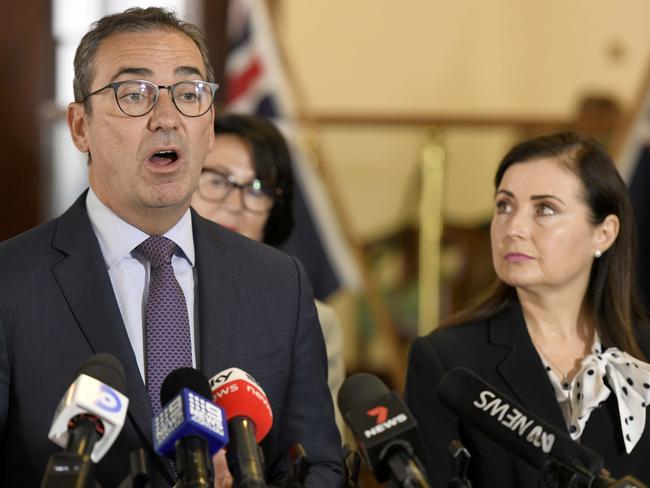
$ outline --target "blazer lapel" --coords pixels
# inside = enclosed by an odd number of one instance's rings
[[[126,376],[126,394],[129,399],[128,414],[143,439],[152,444],[151,420],[153,415],[149,400],[121,315],[99,246],[86,212],[84,192],[71,208],[60,217],[53,241],[53,246],[65,254],[64,259],[52,268],[53,273],[83,334],[86,338],[93,352],[107,352],[114,355],[123,365]]]
[[[198,284],[198,331],[195,327],[195,337],[199,338],[197,363],[200,370],[209,378],[226,368],[237,366],[241,352],[236,339],[236,332],[239,321],[239,307],[245,306],[245,290],[241,290],[236,279],[238,265],[227,251],[227,246],[221,236],[221,228],[203,219],[192,210]]]
[[[539,356],[530,339],[519,303],[515,302],[510,308],[490,319],[489,326],[490,341],[495,344],[506,346],[510,346],[511,350],[497,366],[497,371],[509,388],[516,399],[532,413],[544,419],[562,431],[566,433],[566,425],[552,386]]]
[[[604,453],[615,437],[617,441],[617,450],[620,452],[625,452],[619,420],[619,414],[617,402],[615,394],[612,392],[606,401],[605,404],[591,412],[584,429],[580,441],[593,450],[599,453]]]

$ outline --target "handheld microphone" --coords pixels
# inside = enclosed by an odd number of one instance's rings
[[[75,371],[74,380],[64,395],[56,409],[48,438],[58,445],[65,448],[64,452],[54,454],[49,459],[41,486],[86,486],[91,477],[92,463],[98,463],[116,440],[125,422],[129,400],[122,392],[125,390],[125,375],[122,366],[114,356],[106,353],[99,353],[89,358]]]
[[[609,477],[609,473],[603,469],[603,460],[597,453],[573,441],[570,437],[547,422],[539,418],[468,370],[463,368],[455,368],[448,372],[439,383],[439,398],[448,409],[464,421],[533,466],[541,470],[543,476],[551,477],[562,486],[591,487],[611,487],[615,486],[644,487],[644,485],[630,476],[618,481]],[[567,486],[561,483],[574,483]]]
[[[429,487],[424,474],[424,470],[417,456],[423,451],[417,424],[411,413],[396,393],[390,392],[384,383],[374,375],[363,373],[358,373],[347,378],[342,385],[337,398],[339,408],[347,424],[352,430],[367,463],[379,483],[384,483],[390,480],[402,487]]]
[[[212,456],[228,442],[228,434],[222,410],[210,401],[210,390],[207,378],[200,372],[192,368],[180,368],[171,372],[165,379],[161,388],[161,403],[164,407],[153,420],[153,430],[154,450],[159,454],[175,459],[177,473],[182,487],[212,487],[213,477]]]
[[[273,422],[273,414],[268,400],[263,390],[253,377],[238,368],[230,368],[215,375],[210,381],[214,403],[224,408],[228,419],[228,426],[231,434],[230,441],[226,454],[229,468],[233,474],[236,486],[243,487],[266,487],[261,452],[258,444],[270,430]]]

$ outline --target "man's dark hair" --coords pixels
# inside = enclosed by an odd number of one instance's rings
[[[90,88],[95,72],[95,59],[97,51],[102,43],[112,35],[121,33],[144,32],[155,30],[166,30],[179,32],[190,38],[198,48],[206,68],[207,81],[214,82],[214,73],[210,64],[208,51],[203,34],[195,25],[179,19],[174,12],[158,7],[144,8],[130,8],[120,13],[105,16],[93,24],[91,30],[84,35],[76,51],[74,62],[74,70],[75,74],[73,84],[75,102],[81,102],[90,92]],[[90,111],[90,107],[87,103],[86,110]]]

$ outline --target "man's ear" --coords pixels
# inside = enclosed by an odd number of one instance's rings
[[[74,144],[78,150],[84,153],[89,153],[89,144],[87,130],[87,122],[88,116],[83,103],[73,102],[68,105],[67,112],[67,121],[70,133]]]
[[[618,216],[611,214],[604,219],[602,223],[598,225],[595,231],[594,241],[595,249],[603,253],[610,248],[615,241],[619,233],[620,223]]]

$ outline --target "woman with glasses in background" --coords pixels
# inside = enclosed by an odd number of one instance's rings
[[[290,152],[285,139],[269,119],[251,115],[225,114],[214,119],[215,139],[213,149],[207,155],[198,188],[192,199],[192,206],[200,215],[238,233],[273,246],[279,246],[289,237],[294,223],[292,207],[293,195],[293,177]],[[342,348],[342,333],[339,321],[333,309],[316,299],[316,306],[326,345],[328,362],[328,384],[334,400],[345,376]],[[334,402],[337,424],[341,431],[344,424]]]

